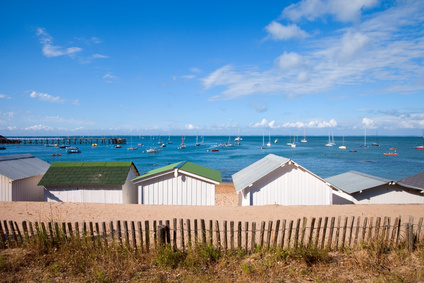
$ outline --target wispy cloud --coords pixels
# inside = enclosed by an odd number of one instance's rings
[[[272,21],[269,25],[265,27],[265,29],[269,34],[270,38],[274,39],[275,40],[286,40],[294,38],[305,38],[309,36],[307,32],[304,31],[295,24],[292,24],[285,26],[275,21]]]
[[[52,131],[55,129],[52,127],[40,124],[39,125],[35,125],[24,128],[24,130],[29,131]]]
[[[117,80],[118,78],[118,77],[109,72],[109,73],[106,74],[102,77],[105,81],[106,82],[110,83]]]
[[[11,99],[11,97],[4,94],[0,94],[0,99]]]
[[[53,38],[48,34],[44,28],[38,28],[37,31],[37,35],[39,38],[43,46],[42,49],[43,55],[47,57],[56,57],[66,55],[71,56],[76,53],[82,51],[82,48],[78,47],[63,47],[56,45],[53,44]]]
[[[200,129],[200,127],[198,126],[196,126],[192,124],[186,124],[185,127],[186,129],[191,130]]]
[[[92,55],[93,60],[94,59],[104,58],[108,58],[110,57],[105,55],[99,54],[96,54]]]
[[[357,84],[371,84],[381,92],[409,93],[415,91],[424,89],[424,84],[421,79],[424,75],[424,70],[422,63],[424,56],[424,37],[421,32],[421,27],[424,20],[424,16],[416,11],[424,11],[424,1],[415,0],[406,2],[398,2],[398,6],[389,9],[375,14],[368,15],[366,20],[330,34],[315,38],[307,38],[302,45],[308,45],[308,49],[302,49],[297,52],[284,52],[274,60],[274,64],[267,69],[253,66],[245,67],[228,64],[214,71],[205,77],[201,81],[206,91],[215,87],[225,88],[220,94],[212,96],[209,100],[226,100],[237,99],[254,94],[264,95],[271,94],[278,94],[293,98],[301,95],[321,93],[344,85]],[[340,1],[346,5],[345,9],[334,1],[303,1],[297,6],[290,6],[283,13],[285,17],[295,21],[304,18],[312,20],[334,11],[342,11],[338,19],[343,21],[353,20],[364,8],[373,7],[376,1]]]
[[[70,119],[66,119],[62,117],[58,116],[48,116],[44,118],[44,121],[49,122],[64,123],[80,125],[94,125],[97,123],[90,121],[80,120],[72,118]]]
[[[250,122],[249,127],[254,128],[267,128],[271,129],[290,128],[319,128],[317,129],[324,128],[332,128],[337,126],[338,122],[334,119],[332,119],[328,121],[323,120],[321,121],[317,120],[313,120],[308,122],[303,122],[299,121],[280,123],[276,122],[275,120],[269,121],[267,119],[263,118],[261,122],[251,123]]]
[[[36,98],[42,101],[44,101],[54,103],[63,103],[64,101],[64,99],[62,99],[58,96],[55,97],[50,95],[46,93],[36,92],[37,91],[33,91],[30,93],[30,97],[32,98]]]

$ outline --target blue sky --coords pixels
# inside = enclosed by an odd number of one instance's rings
[[[331,130],[336,135],[362,135],[366,127],[369,134],[378,131],[379,135],[421,135],[424,125],[424,0],[383,1],[373,0],[305,0],[301,1],[18,1],[0,1],[0,134],[5,136],[28,135],[154,135],[158,134],[193,135],[259,135],[270,133],[274,135],[303,134],[304,129],[308,135],[327,135]]]

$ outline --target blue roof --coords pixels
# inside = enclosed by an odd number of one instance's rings
[[[30,154],[19,154],[17,155],[12,155],[0,156],[0,174],[10,179],[14,180],[18,180],[44,174],[50,166],[50,164]]]

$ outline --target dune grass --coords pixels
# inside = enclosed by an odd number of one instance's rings
[[[404,248],[390,248],[375,244],[360,245],[356,248],[335,252],[307,247],[301,247],[295,250],[291,249],[258,250],[254,253],[247,254],[242,251],[222,251],[212,246],[196,246],[184,251],[174,249],[169,246],[154,249],[149,253],[141,253],[128,247],[113,244],[106,247],[95,246],[91,241],[56,243],[30,242],[20,248],[0,250],[0,282],[36,282],[116,282],[125,281],[134,282],[138,281],[161,282],[165,281],[250,282],[265,281],[269,282],[298,281],[331,282],[361,282],[365,281],[382,282],[413,282],[424,281],[424,247],[420,245],[412,252]]]

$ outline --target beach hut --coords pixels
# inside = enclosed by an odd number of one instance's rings
[[[221,175],[219,171],[186,161],[172,164],[148,172],[134,179],[133,182],[138,185],[138,204],[168,205],[215,205],[215,185],[219,184],[222,180]]]
[[[30,154],[21,154],[17,155],[10,155],[0,156],[0,201],[43,201],[43,187],[37,185],[40,180],[49,167],[50,164],[41,160]]]
[[[139,175],[138,170],[132,162],[61,162],[57,163],[54,162],[38,184],[45,187],[44,196],[44,200],[48,202],[77,202],[100,203],[112,203],[137,204],[137,187],[130,181]]]
[[[239,197],[239,205],[243,206],[262,205],[271,205],[275,204],[282,205],[327,205],[332,204],[332,189],[329,184],[319,177],[288,158],[281,157],[273,154],[270,154],[238,172],[232,175],[234,185]]]
[[[419,183],[422,187],[424,184],[423,177],[423,173],[411,177],[398,182],[388,179],[370,175],[354,171],[352,171],[326,178],[326,181],[336,188],[341,190],[350,196],[343,198],[333,199],[333,204],[391,204],[424,203],[423,188],[418,186],[417,180],[422,179]]]

